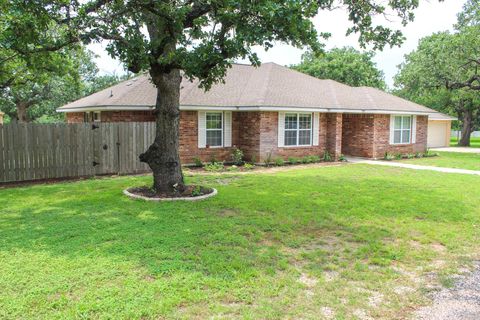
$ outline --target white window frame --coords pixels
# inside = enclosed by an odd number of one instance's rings
[[[285,148],[292,147],[301,147],[312,146],[313,144],[313,117],[314,117],[313,113],[308,113],[302,112],[298,113],[292,112],[286,112],[284,118],[284,141],[283,143]],[[295,129],[287,129],[286,126],[286,120],[288,115],[296,115],[297,119],[297,128]],[[288,131],[296,131],[296,144],[294,145],[287,145],[285,142],[286,136],[286,132]],[[308,131],[306,130],[310,131],[310,143],[308,144],[299,144],[299,136],[300,131]],[[310,117],[310,128],[308,129],[300,129],[300,115],[309,115]]]
[[[391,121],[392,126],[391,130],[392,134],[392,145],[407,145],[412,143],[413,135],[413,130],[414,124],[413,125],[414,117],[415,116],[410,115],[392,115],[393,119],[392,123]],[[403,119],[407,117],[410,118],[410,128],[408,129],[403,128],[403,123],[404,125]],[[405,131],[409,131],[409,141],[407,142],[402,142],[403,140],[403,135]],[[396,130],[395,126],[396,118],[401,118],[401,128]],[[395,142],[395,132],[398,132],[396,131],[400,131],[400,142]]]
[[[224,121],[225,117],[224,116],[224,112],[218,111],[207,111],[205,114],[205,141],[206,147],[211,148],[223,148],[224,146],[224,130],[225,126],[224,125]],[[207,119],[209,114],[220,114],[221,116],[221,128],[219,129],[208,129],[206,124],[208,120]],[[209,131],[221,131],[221,145],[215,146],[209,145],[208,142],[208,136],[207,132]]]
[[[96,122],[101,122],[101,111],[88,111],[90,112],[85,112],[84,118],[84,122],[89,122],[87,123]],[[98,118],[96,119],[95,120],[95,115],[98,115]]]
[[[93,120],[93,122],[101,122],[101,112],[99,111],[94,111],[92,116]],[[97,114],[98,116],[98,117],[96,120],[95,117]]]

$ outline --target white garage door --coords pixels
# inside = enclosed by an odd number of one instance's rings
[[[428,138],[427,143],[428,147],[446,147],[447,145],[446,139],[447,129],[447,124],[443,121],[429,121],[428,128]]]

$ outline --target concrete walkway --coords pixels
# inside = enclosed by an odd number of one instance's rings
[[[360,158],[352,157],[347,157],[348,162],[353,163],[361,163],[366,164],[388,166],[406,168],[410,169],[419,170],[425,170],[441,172],[446,173],[455,173],[459,174],[480,175],[480,171],[461,169],[449,168],[429,166],[419,165],[410,164],[392,161],[372,160]]]
[[[430,149],[433,151],[444,152],[449,152],[468,153],[480,153],[480,148],[461,147],[444,147],[440,148],[434,148]]]

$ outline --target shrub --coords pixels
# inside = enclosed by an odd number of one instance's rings
[[[267,167],[270,166],[271,162],[272,164],[272,153],[271,151],[267,153],[264,162]]]
[[[426,149],[426,150],[423,155],[423,157],[432,157],[439,156],[439,154],[438,153],[434,153],[429,150],[431,149]]]
[[[392,154],[387,152],[385,152],[383,159],[383,160],[390,161],[394,159],[396,157]]]
[[[203,167],[203,163],[199,157],[197,156],[198,157],[194,157],[193,159],[195,167]]]
[[[229,166],[227,170],[231,172],[239,171],[239,167],[235,165],[232,165],[230,168]]]
[[[396,160],[401,160],[402,158],[402,154],[398,153],[399,154],[395,154],[395,156],[394,156]]]
[[[214,154],[212,154],[210,159],[210,163],[217,163],[218,162],[216,158],[216,155]]]
[[[406,158],[409,159],[413,159],[415,156],[415,154],[410,154],[410,153],[406,155]]]
[[[289,163],[292,164],[296,164],[300,162],[300,159],[296,157],[289,157],[288,160]]]
[[[343,162],[347,162],[347,159],[346,158],[342,153],[339,158],[339,160]]]
[[[312,163],[320,162],[321,161],[321,157],[316,155],[311,155],[313,156],[309,156]]]
[[[232,160],[235,165],[242,165],[243,163],[243,158],[244,154],[242,150],[238,148],[234,148],[231,156]]]
[[[415,158],[422,158],[423,156],[420,152],[416,152],[418,153],[415,153]]]
[[[306,157],[303,157],[301,161],[303,162],[301,163],[307,164],[311,162],[311,160],[309,156],[304,156]]]
[[[277,158],[276,158],[274,162],[276,166],[284,166],[285,162],[283,158],[279,157]]]
[[[257,156],[253,155],[251,157],[251,163],[254,164],[256,163],[256,157]]]
[[[192,191],[191,194],[192,197],[196,197],[202,195],[201,188],[200,186],[195,186]]]
[[[225,168],[224,167],[223,162],[213,162],[206,164],[204,167],[206,171],[216,172],[221,171]]]
[[[332,161],[332,157],[330,153],[326,150],[325,151],[323,155],[322,160],[326,162],[330,162]]]
[[[247,170],[251,170],[254,169],[255,165],[253,164],[245,163],[243,167],[243,168]]]

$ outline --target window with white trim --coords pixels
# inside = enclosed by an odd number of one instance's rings
[[[285,113],[284,139],[284,146],[308,146],[312,144],[312,113]]]
[[[206,145],[210,147],[223,147],[223,112],[206,112]]]
[[[407,144],[411,143],[412,139],[412,116],[394,116],[393,125],[393,144]]]
[[[99,111],[95,111],[93,112],[85,112],[84,115],[84,122],[101,122],[101,112]]]

